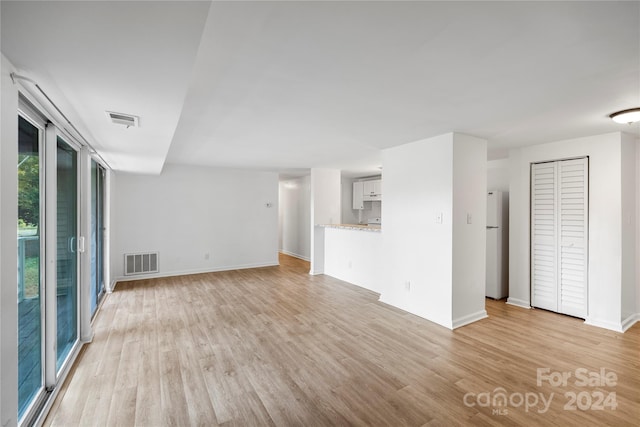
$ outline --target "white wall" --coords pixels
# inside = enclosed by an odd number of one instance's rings
[[[452,137],[448,134],[383,150],[382,159],[384,170],[383,235],[385,270],[384,286],[381,297],[382,301],[447,327],[452,328],[452,262],[453,160]],[[437,215],[442,215],[443,223],[436,223]]]
[[[311,209],[311,222],[310,226],[311,240],[311,265],[310,274],[324,274],[324,227],[317,227],[318,224],[335,224],[341,222],[341,174],[340,170],[334,169],[327,169],[313,168],[311,171],[310,181]]]
[[[636,320],[640,320],[640,138],[636,142],[636,180],[635,178],[636,186],[636,262],[635,260],[636,268],[636,307],[635,311],[636,315]]]
[[[279,250],[284,253],[309,261],[310,257],[310,176],[304,177],[284,180],[279,182],[279,199],[280,243]]]
[[[486,316],[484,309],[486,234],[486,141],[458,134],[447,134],[383,150],[384,179],[383,224],[382,230],[385,271],[381,300],[449,328],[454,328]],[[467,212],[472,215],[472,224],[467,224]],[[440,215],[443,222],[436,221]]]
[[[379,293],[383,290],[383,275],[386,263],[383,257],[382,232],[329,228],[325,228],[325,274]]]
[[[17,224],[17,185],[18,131],[18,93],[9,76],[14,68],[2,54],[0,83],[1,87],[0,106],[0,135],[2,143],[0,145],[0,305],[0,426],[17,426],[18,388],[17,379],[18,349],[17,298],[17,251],[16,246]]]
[[[509,158],[504,159],[500,159],[487,161],[487,188],[490,192],[492,190],[501,191],[508,194],[509,189]]]
[[[616,330],[621,330],[622,234],[627,231],[622,225],[622,184],[621,167],[622,145],[620,132],[580,138],[510,150],[510,222],[509,303],[530,307],[530,242],[529,238],[530,220],[529,210],[530,202],[530,163],[535,162],[589,156],[589,174],[590,180],[589,199],[589,224],[588,323]]]
[[[636,145],[635,140],[631,135],[623,134],[621,147],[622,165],[621,171],[622,213],[622,272],[621,319],[624,328],[625,323],[632,322],[636,312],[636,252],[636,188],[637,184],[636,177]]]
[[[453,328],[458,327],[487,316],[485,309],[486,273],[486,224],[487,202],[487,163],[477,159],[486,159],[487,151],[487,144],[485,140],[461,134],[453,134],[453,263],[453,314]]]
[[[526,244],[529,240],[529,229],[523,221],[528,221],[530,202],[529,187],[521,180],[529,180],[530,164],[523,160],[524,155],[521,149],[514,149],[509,151],[509,191],[517,191],[509,198],[509,292],[508,303],[530,309],[529,261],[529,249]],[[515,280],[526,280],[525,284],[516,284]],[[518,246],[514,246],[517,242]]]
[[[117,173],[112,183],[112,267],[114,280],[123,279],[123,254],[159,250],[160,276],[272,265],[278,264],[278,177],[276,173],[171,165],[167,165],[159,176],[136,175]]]

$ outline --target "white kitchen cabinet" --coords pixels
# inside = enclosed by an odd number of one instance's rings
[[[354,210],[360,210],[364,209],[363,188],[363,182],[353,182],[353,206],[352,206]]]
[[[378,201],[382,200],[382,180],[372,180],[370,181],[363,181],[363,197],[364,201]]]

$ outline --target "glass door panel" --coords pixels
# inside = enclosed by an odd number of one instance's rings
[[[58,136],[57,143],[57,262],[56,300],[57,314],[57,347],[56,370],[60,370],[63,364],[77,340],[78,335],[77,298],[78,288],[77,284],[78,274],[77,237],[77,194],[78,182],[77,161],[78,153]]]
[[[93,317],[95,313],[99,302],[104,293],[103,268],[103,235],[104,225],[103,221],[104,217],[103,207],[104,195],[104,180],[105,170],[92,160],[91,165],[91,312]]]
[[[17,239],[18,261],[18,401],[20,417],[43,388],[42,314],[41,305],[41,247],[40,243],[41,229],[41,194],[40,177],[41,173],[40,150],[40,140],[43,131],[19,115],[18,160],[18,232]]]

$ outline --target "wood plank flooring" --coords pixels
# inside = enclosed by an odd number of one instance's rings
[[[281,255],[281,266],[122,283],[107,297],[95,322],[95,340],[85,348],[59,395],[45,424],[51,426],[193,426],[322,426],[326,425],[435,426],[478,425],[637,426],[640,419],[640,324],[621,334],[585,325],[582,320],[540,310],[527,310],[487,299],[489,318],[453,331],[378,302],[376,294],[327,276],[308,276],[309,263]],[[604,369],[617,375],[617,384],[576,385],[576,368],[594,375]],[[537,368],[549,368],[549,374],[571,372],[566,384],[537,383]],[[540,396],[551,403],[546,411]],[[501,391],[508,400],[501,406]]]

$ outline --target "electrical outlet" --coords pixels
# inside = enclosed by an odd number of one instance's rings
[[[467,224],[472,224],[472,215],[473,214],[469,213],[467,215]]]
[[[205,253],[204,255],[204,259],[207,260],[211,259],[210,258],[210,253]]]
[[[437,214],[436,219],[436,223],[441,224],[443,223],[443,213],[441,212]]]
[[[405,281],[404,285],[405,291],[410,291],[411,289],[411,282],[409,281]]]
[[[348,268],[351,269],[352,267],[352,262],[350,259],[348,262]]]

